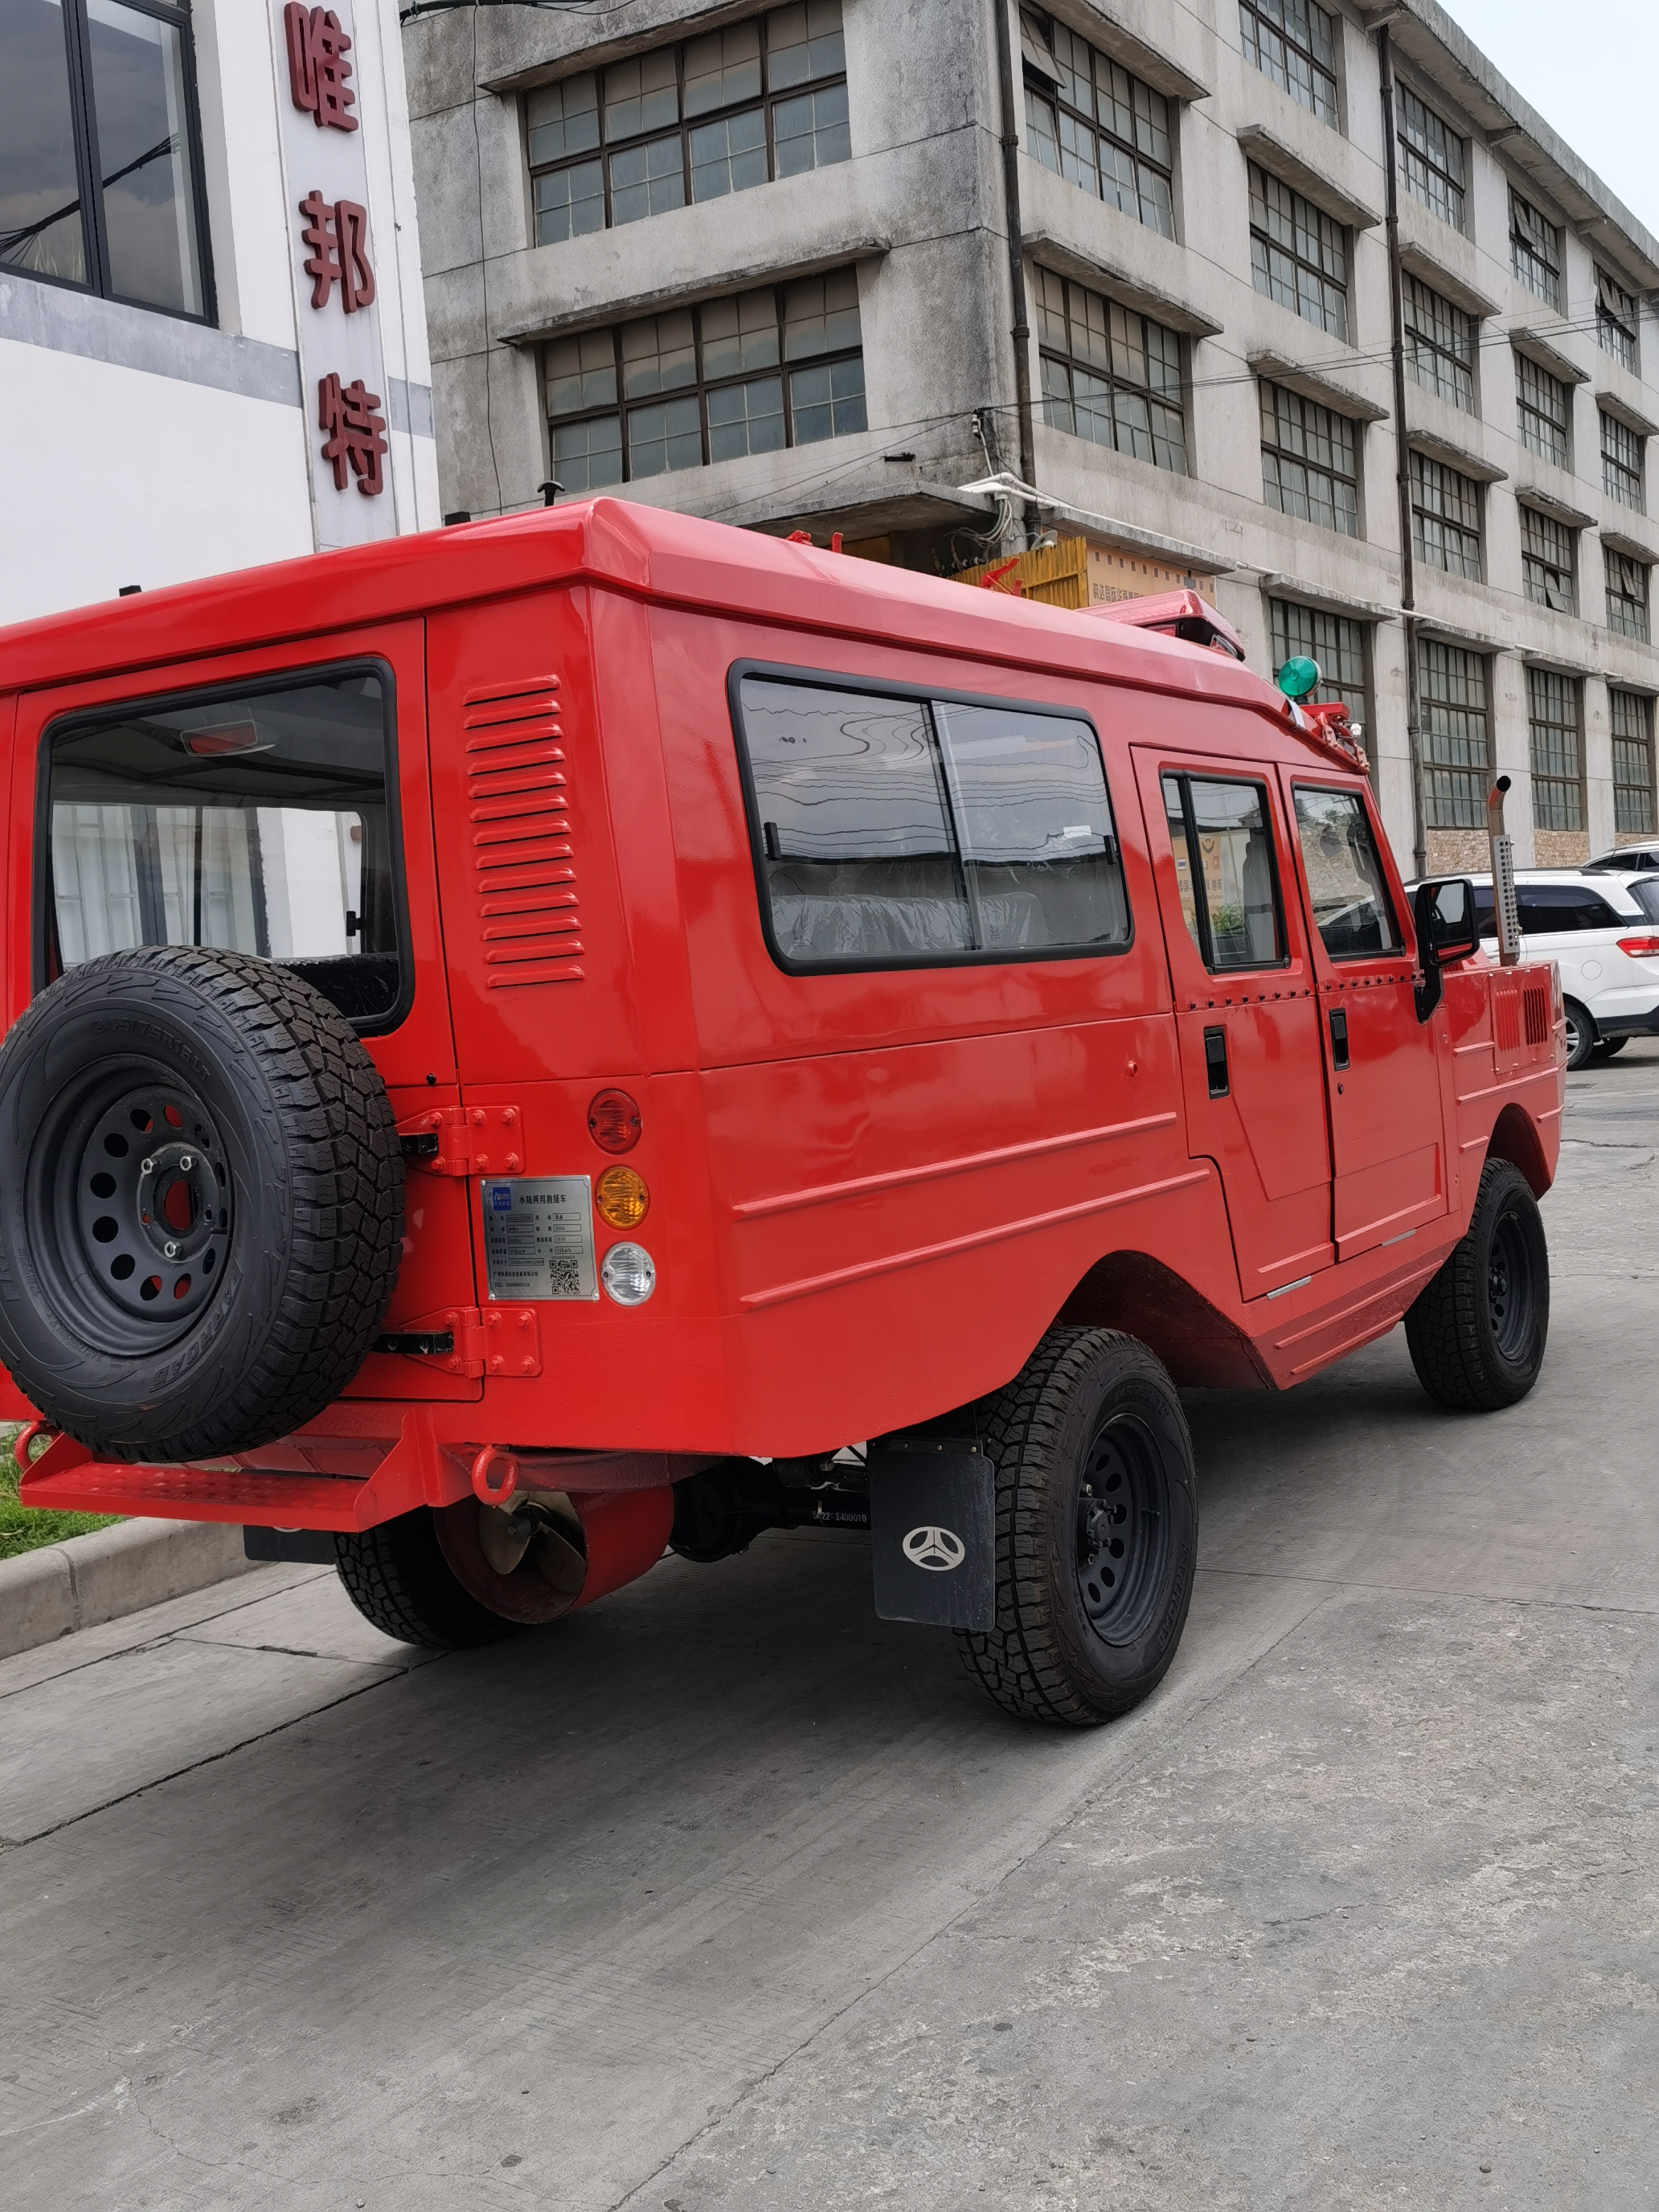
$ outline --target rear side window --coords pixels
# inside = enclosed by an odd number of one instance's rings
[[[1293,793],[1298,835],[1315,921],[1329,957],[1335,959],[1392,953],[1401,950],[1401,939],[1393,915],[1369,818],[1357,793],[1297,785]]]
[[[1631,895],[1648,920],[1659,921],[1659,878],[1649,878],[1632,883],[1629,887]]]
[[[1282,915],[1265,788],[1260,783],[1168,774],[1161,780],[1183,915],[1206,966],[1216,972],[1268,968],[1282,964],[1285,957]]]
[[[738,725],[757,836],[761,892],[776,957],[792,970],[1047,957],[1120,950],[1130,941],[1130,920],[1097,739],[1091,725],[1078,717],[988,701],[950,700],[811,684],[749,672],[736,684]]]
[[[1541,934],[1615,928],[1621,919],[1601,896],[1587,887],[1572,884],[1517,885],[1517,905],[1520,927],[1523,932]]]
[[[249,953],[294,968],[364,1030],[388,1027],[403,1005],[402,912],[392,776],[391,678],[380,666],[360,666],[244,689],[183,695],[58,726],[45,744],[46,847],[41,981],[94,956],[146,945],[198,945]]]

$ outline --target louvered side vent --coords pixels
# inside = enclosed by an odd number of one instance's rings
[[[1538,1046],[1548,1042],[1551,1032],[1548,988],[1543,985],[1527,986],[1522,994],[1524,1011],[1526,1039],[1529,1045]]]
[[[1494,1034],[1497,1046],[1500,1052],[1510,1053],[1519,1049],[1521,1033],[1520,1010],[1518,994],[1513,988],[1494,991],[1493,999]]]
[[[544,675],[471,689],[463,696],[463,726],[467,761],[471,834],[489,989],[581,980],[580,923],[568,806],[567,765],[557,710],[558,678]]]

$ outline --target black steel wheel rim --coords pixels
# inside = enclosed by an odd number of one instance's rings
[[[1523,1222],[1516,1213],[1506,1212],[1495,1224],[1488,1252],[1486,1275],[1487,1312],[1498,1353],[1510,1364],[1523,1365],[1530,1352],[1535,1326],[1532,1258]]]
[[[1133,1416],[1119,1414],[1100,1426],[1085,1455],[1078,1502],[1074,1571],[1080,1608],[1092,1632],[1109,1645],[1130,1645],[1147,1632],[1163,1595],[1170,1541],[1169,1482],[1160,1444],[1149,1426]]]
[[[31,1234],[35,1258],[68,1324],[99,1351],[153,1353],[197,1324],[224,1279],[234,1224],[232,1183],[223,1139],[214,1116],[195,1093],[164,1067],[125,1062],[92,1071],[52,1104],[37,1133],[33,1156],[44,1171],[31,1176]]]

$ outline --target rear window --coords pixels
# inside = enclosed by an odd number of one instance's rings
[[[1659,921],[1659,878],[1647,878],[1631,884],[1628,887],[1631,895],[1647,918],[1652,921]]]
[[[1522,932],[1541,934],[1615,928],[1621,919],[1601,896],[1587,887],[1576,884],[1522,884],[1517,885],[1517,908]]]
[[[997,702],[930,697],[805,681],[750,671],[736,682],[737,722],[746,769],[762,900],[775,957],[794,971],[1051,957],[1121,950],[1130,939],[1130,917],[1098,742],[1091,725],[1076,715]]]
[[[359,665],[245,689],[180,695],[58,726],[45,743],[46,848],[40,981],[100,954],[149,945],[201,945],[266,957],[301,973],[362,1030],[384,1029],[398,1018],[404,999],[401,901],[392,792],[391,677],[380,667]]]

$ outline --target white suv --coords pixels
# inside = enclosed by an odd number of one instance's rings
[[[1659,1034],[1659,876],[1628,872],[1532,870],[1516,872],[1517,908],[1526,958],[1552,957],[1559,966],[1565,1005],[1569,1069],[1577,1070],[1595,1057],[1610,1057],[1633,1035]],[[1497,951],[1490,875],[1473,877],[1485,948],[1494,957]]]

